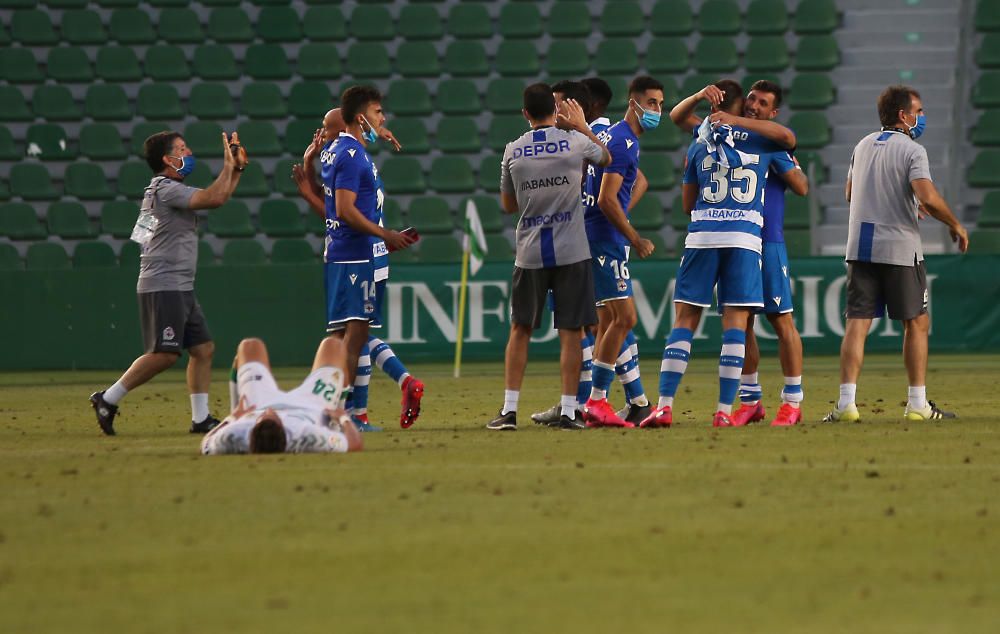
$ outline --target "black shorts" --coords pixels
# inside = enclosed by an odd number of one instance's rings
[[[576,263],[548,268],[525,269],[515,266],[511,294],[511,323],[530,326],[534,329],[539,328],[549,301],[547,292],[551,291],[552,299],[551,307],[554,313],[554,324],[557,329],[578,329],[597,323],[592,266],[590,259]]]
[[[887,311],[889,318],[895,320],[911,320],[927,312],[928,300],[925,265],[922,261],[912,266],[904,266],[878,263],[852,261],[848,263],[847,284],[847,299],[846,318],[880,318]]]
[[[183,350],[212,340],[204,315],[193,291],[158,291],[138,294],[141,328],[145,352],[174,352],[179,353]]]

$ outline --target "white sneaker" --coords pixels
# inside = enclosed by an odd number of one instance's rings
[[[958,416],[952,412],[947,412],[939,409],[933,401],[928,401],[926,406],[923,410],[911,409],[908,404],[904,411],[904,419],[912,421],[920,421],[944,419],[954,419]]]
[[[835,408],[823,418],[821,422],[859,422],[861,417],[855,403],[851,403],[843,410]]]

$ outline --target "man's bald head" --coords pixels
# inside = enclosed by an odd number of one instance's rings
[[[340,108],[336,108],[327,112],[323,120],[324,137],[328,141],[332,140],[342,132],[346,131],[347,127],[342,115]]]

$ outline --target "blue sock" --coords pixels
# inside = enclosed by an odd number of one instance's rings
[[[592,364],[592,387],[590,397],[593,400],[599,400],[606,399],[609,387],[615,376],[614,367],[597,360],[594,360]]]
[[[721,411],[727,414],[731,413],[733,403],[739,390],[741,373],[744,360],[746,335],[744,330],[736,329],[728,329],[723,332],[723,343],[720,356],[719,369],[719,399],[717,411]]]
[[[390,346],[383,341],[375,337],[369,336],[368,346],[370,350],[370,355],[377,367],[388,375],[394,381],[401,386],[407,376],[411,376],[406,368],[393,351]]]
[[[615,371],[624,389],[628,403],[637,402],[645,405],[645,391],[642,384],[640,375],[637,343],[633,332],[629,330],[616,363]]]
[[[762,388],[759,382],[759,376],[757,372],[749,374],[742,374],[741,377],[739,392],[739,398],[744,403],[753,404],[759,402],[762,397]]]
[[[688,364],[693,336],[693,330],[675,327],[668,336],[663,353],[660,376],[658,408],[673,406],[673,401]]]
[[[584,336],[581,340],[582,356],[581,373],[578,388],[577,399],[581,407],[585,404],[590,395],[592,384],[592,361],[594,342],[594,336],[588,332],[585,332]]]
[[[371,359],[368,343],[362,349],[359,358],[351,399],[351,407],[348,411],[353,414],[362,414],[367,413],[367,409],[369,393],[369,385],[371,377]]]

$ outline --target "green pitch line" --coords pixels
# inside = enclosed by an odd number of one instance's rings
[[[424,412],[412,430],[397,429],[399,390],[376,370],[372,382],[371,416],[388,430],[366,436],[366,451],[349,456],[198,456],[198,438],[187,434],[189,411],[182,371],[173,371],[125,398],[114,439],[100,436],[86,396],[117,378],[107,372],[0,373],[0,632],[504,632],[992,632],[1000,613],[1000,497],[1000,429],[996,424],[1000,356],[932,356],[928,396],[962,417],[953,422],[905,423],[901,420],[906,384],[900,356],[870,356],[858,393],[863,424],[816,424],[837,394],[836,358],[806,358],[804,424],[793,429],[707,427],[717,391],[715,358],[694,358],[677,400],[678,424],[670,430],[565,432],[536,428],[526,416],[557,401],[557,369],[553,362],[531,364],[521,399],[521,429],[512,434],[482,429],[501,402],[503,372],[498,364],[469,364],[456,382],[446,364],[411,367],[427,384]],[[766,408],[773,415],[781,384],[774,358],[762,362]],[[646,389],[655,393],[659,355],[650,354],[642,361]],[[212,389],[213,412],[222,412],[226,375],[219,371]],[[304,375],[303,369],[279,369],[277,378],[287,388]]]

